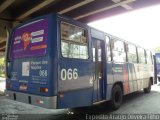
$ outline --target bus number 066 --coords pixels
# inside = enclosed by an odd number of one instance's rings
[[[65,70],[67,69],[62,69],[61,72],[61,80],[64,80],[69,79],[67,80],[77,79],[78,77],[78,71],[75,67],[72,71],[72,69]]]

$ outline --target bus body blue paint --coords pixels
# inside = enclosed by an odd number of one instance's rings
[[[146,63],[140,64],[137,58],[136,63],[131,62],[127,61],[129,56],[126,46],[124,53],[127,58],[125,62],[115,62],[113,58],[117,55],[113,53],[114,46],[113,43],[114,36],[108,34],[90,27],[82,23],[60,15],[56,14],[50,14],[30,20],[19,25],[12,30],[9,41],[9,51],[7,55],[7,63],[8,61],[7,71],[8,77],[6,82],[7,92],[14,100],[28,102],[29,104],[38,105],[41,100],[44,105],[39,105],[48,108],[71,108],[76,107],[89,106],[96,102],[104,101],[105,100],[107,101],[112,99],[112,89],[115,84],[122,84],[123,95],[125,95],[147,87],[147,84],[150,77],[150,73],[152,64],[148,65]],[[67,23],[67,25],[75,26],[80,30],[85,31],[82,36],[81,40],[85,40],[80,42],[68,40],[64,41],[69,45],[82,46],[87,48],[88,53],[88,58],[77,58],[72,56],[68,57],[62,55],[62,34],[66,36],[76,30],[66,29],[69,30],[65,33],[63,33],[61,28],[62,23]],[[34,22],[42,19],[46,19],[44,20],[47,21],[47,30],[42,28],[38,30],[29,31],[28,28],[26,31],[24,30],[14,33],[15,31],[28,25],[34,28]],[[25,42],[21,40],[26,34],[28,39],[30,38],[30,42]],[[24,49],[20,49],[25,43],[26,48],[29,52],[25,51]],[[15,47],[18,42],[24,42],[21,46]],[[115,39],[121,41],[126,44],[131,44],[118,38]],[[14,35],[20,33],[22,34],[16,38]],[[108,36],[110,42],[107,42],[106,37]],[[67,37],[73,38],[74,34]],[[18,96],[20,96],[24,96],[25,100]],[[41,40],[46,42],[42,43],[41,44]],[[83,33],[79,32],[77,35],[81,34]],[[75,47],[75,51],[79,48]],[[48,33],[42,33],[46,31]],[[39,36],[36,39],[35,36]],[[15,53],[13,55],[13,49]],[[70,54],[70,50],[69,52],[66,54]],[[84,42],[86,39],[86,43]],[[111,58],[109,61],[109,57]],[[69,48],[65,49],[68,50]],[[54,107],[47,107],[52,106]]]

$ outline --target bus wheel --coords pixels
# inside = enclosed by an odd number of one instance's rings
[[[118,84],[114,86],[112,90],[112,96],[111,105],[112,109],[116,110],[117,109],[121,106],[123,98],[123,94],[122,89],[120,86],[120,84],[119,86]]]
[[[145,90],[144,91],[145,93],[149,93],[151,90],[151,80],[149,80],[148,87],[143,89]]]

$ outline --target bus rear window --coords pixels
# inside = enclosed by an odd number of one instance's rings
[[[47,45],[48,27],[48,20],[46,19],[39,19],[41,20],[34,21],[19,27],[15,29],[12,35],[11,42],[12,43],[11,50],[11,59],[18,58],[28,57],[37,56],[45,55],[46,53]]]

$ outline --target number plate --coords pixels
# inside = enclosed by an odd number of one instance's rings
[[[21,84],[20,83],[19,89],[25,91],[27,90],[27,84],[23,84],[25,83]]]

